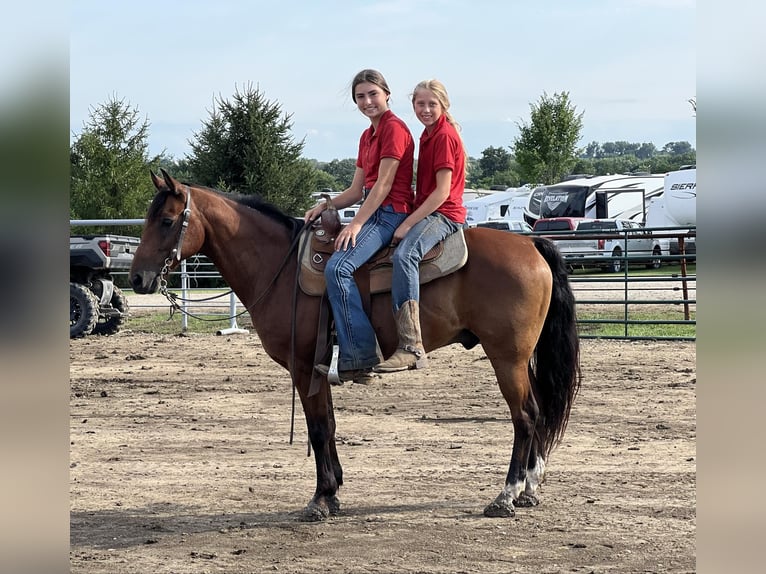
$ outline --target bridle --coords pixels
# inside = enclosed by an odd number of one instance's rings
[[[183,217],[176,247],[172,249],[169,255],[165,260],[159,276],[159,290],[170,302],[172,307],[188,315],[194,316],[179,306],[177,301],[200,302],[230,295],[234,290],[208,298],[192,300],[183,298],[174,293],[169,292],[167,286],[167,277],[174,259],[180,262],[183,243],[188,227],[191,214],[191,191],[189,185],[184,185],[187,195]],[[307,221],[293,239],[284,258],[273,277],[263,292],[254,300],[252,304],[235,317],[248,313],[268,294],[275,284],[277,279],[289,261],[291,255],[298,245],[302,233],[313,225],[315,220]],[[213,320],[228,320],[234,317],[226,317],[227,318]]]
[[[181,227],[176,247],[172,249],[168,257],[164,260],[164,264],[161,270],[159,281],[160,284],[159,289],[161,293],[173,303],[176,301],[169,294],[167,290],[167,276],[170,271],[170,266],[172,265],[174,258],[180,263],[183,243],[188,227],[191,214],[191,191],[188,185],[184,185],[187,194],[185,208],[182,215]]]

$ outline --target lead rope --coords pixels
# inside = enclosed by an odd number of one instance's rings
[[[186,206],[183,213],[182,226],[177,246],[165,260],[160,273],[159,290],[171,302],[171,312],[169,320],[176,309],[188,315],[195,316],[180,307],[176,301],[177,295],[168,291],[167,286],[167,278],[174,257],[181,262],[182,243],[188,226],[191,213],[191,191],[189,187],[185,186],[187,194]],[[294,425],[296,406],[296,386],[294,369],[295,357],[296,320],[297,296],[299,284],[300,262],[308,241],[305,241],[298,253],[291,319],[291,347],[288,368],[291,377],[292,393],[291,419],[289,445],[293,445],[294,433]],[[250,311],[262,300],[275,284],[277,279],[289,260],[291,254],[299,243],[301,235],[308,230],[321,215],[309,221],[305,221],[291,243],[283,260],[274,276],[266,288],[256,300],[236,317]],[[307,456],[311,456],[311,444],[309,439]]]

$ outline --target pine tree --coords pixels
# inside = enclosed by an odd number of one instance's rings
[[[209,118],[191,142],[192,153],[187,162],[195,183],[244,194],[256,194],[290,214],[301,216],[312,202],[311,193],[316,191],[317,181],[316,169],[309,160],[301,158],[304,143],[293,141],[291,115],[283,114],[279,104],[268,101],[258,88],[249,85],[242,90],[236,90],[231,100],[218,97]]]

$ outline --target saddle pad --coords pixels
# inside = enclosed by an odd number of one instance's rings
[[[441,254],[431,260],[424,259],[420,265],[420,285],[459,270],[467,261],[468,255],[463,228],[448,236],[442,243]],[[318,251],[311,250],[311,243],[314,233],[304,233],[301,237],[299,245],[300,264],[299,269],[299,284],[303,292],[309,295],[320,296],[324,294],[326,288],[324,274],[322,270],[326,261],[332,253],[332,249],[330,245]],[[380,293],[390,291],[392,279],[392,264],[381,264],[379,254],[372,259],[375,265],[370,271],[370,293]],[[386,246],[381,252],[389,250]],[[437,250],[438,246],[431,251]]]

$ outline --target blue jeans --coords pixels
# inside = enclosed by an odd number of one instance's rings
[[[408,300],[419,301],[420,288],[419,275],[419,265],[424,255],[440,241],[458,230],[462,225],[451,220],[438,212],[434,212],[413,226],[402,241],[398,245],[393,255],[392,295],[393,309],[395,314]]]
[[[363,308],[360,292],[352,274],[383,247],[390,245],[395,230],[406,218],[408,214],[395,212],[391,206],[379,207],[362,227],[356,238],[356,245],[344,251],[335,251],[325,267],[325,275],[328,297],[333,312],[339,347],[338,369],[342,371],[369,368],[379,363],[375,332]]]

